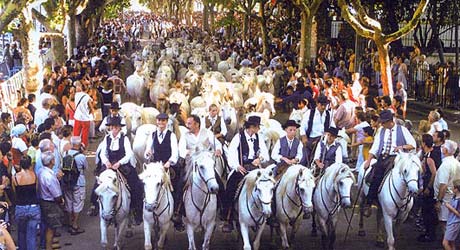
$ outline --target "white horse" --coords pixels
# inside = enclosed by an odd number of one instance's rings
[[[202,246],[202,249],[210,249],[210,239],[215,228],[217,212],[217,194],[219,187],[215,175],[214,167],[215,163],[212,152],[206,151],[200,151],[202,152],[197,152],[191,156],[191,167],[186,190],[184,194],[183,200],[186,213],[186,217],[184,217],[189,244],[188,250],[196,250],[194,235],[194,232],[198,229],[204,230],[204,238]]]
[[[350,168],[346,164],[340,163],[334,163],[326,169],[324,174],[319,181],[315,192],[313,198],[315,209],[322,234],[322,243],[323,249],[334,249],[334,245],[336,236],[335,231],[338,214],[340,210],[340,207],[347,208],[351,206],[351,188],[355,181],[355,178]]]
[[[147,145],[145,144],[147,143],[147,139],[150,135],[151,138],[153,132],[157,130],[157,129],[156,125],[152,124],[142,124],[137,130],[136,134],[132,143],[132,149],[136,158],[137,162],[141,164],[146,162],[146,158],[145,160],[144,155]]]
[[[237,113],[236,109],[228,102],[224,102],[221,106],[221,115],[225,123],[227,129],[227,133],[225,137],[226,141],[231,141],[236,133],[237,133],[238,128]]]
[[[266,219],[272,214],[271,205],[275,183],[272,172],[275,165],[272,165],[264,169],[256,169],[251,171],[246,175],[241,183],[237,207],[240,230],[243,241],[243,250],[251,250],[251,244],[249,236],[249,228],[254,226],[256,233],[252,246],[255,250],[259,249],[261,235],[264,229],[266,223]]]
[[[174,204],[173,198],[171,192],[171,185],[169,175],[165,170],[160,162],[155,163],[143,164],[144,171],[138,177],[143,181],[144,185],[145,195],[143,213],[144,230],[145,240],[144,246],[146,250],[152,249],[151,234],[151,229],[153,228],[156,235],[155,238],[156,242],[155,243],[158,249],[163,249],[166,234],[171,224],[171,219],[173,214]]]
[[[127,77],[126,82],[127,92],[130,97],[135,99],[139,105],[142,101],[142,99],[145,95],[147,90],[147,81],[143,75],[142,71],[141,73],[141,68],[139,67],[133,74]]]
[[[294,165],[289,167],[281,178],[276,189],[276,216],[280,224],[280,229],[283,249],[289,249],[289,243],[287,235],[287,229],[288,225],[292,225],[292,232],[291,230],[290,240],[294,240],[295,234],[300,224],[300,220],[298,220],[302,214],[302,212],[307,214],[312,212],[313,208],[312,200],[315,183],[314,177],[311,170],[301,165]]]
[[[398,154],[395,160],[395,165],[385,177],[381,186],[378,196],[380,207],[377,216],[377,240],[379,243],[379,237],[381,234],[380,222],[383,214],[383,218],[387,235],[388,250],[395,250],[394,244],[395,242],[393,232],[393,222],[396,221],[396,225],[398,225],[406,220],[409,213],[413,205],[413,196],[411,195],[418,193],[418,178],[421,167],[421,163],[419,157],[414,153],[405,153],[403,152]],[[363,176],[365,176],[371,171],[371,167],[366,170],[362,167],[358,176],[359,186],[364,180]],[[367,195],[369,187],[365,181],[363,187],[363,194]],[[360,221],[360,232],[362,229],[362,221]],[[373,160],[370,165],[372,165],[377,161]],[[363,230],[360,234],[365,232]]]
[[[131,102],[125,102],[120,106],[121,110],[120,111],[120,115],[124,117],[126,122],[127,130],[127,135],[131,136],[131,135],[136,133],[137,128],[141,125],[142,125],[142,119],[143,107]]]
[[[126,225],[129,213],[130,203],[130,194],[125,184],[120,181],[115,171],[108,169],[101,173],[99,177],[96,177],[99,185],[96,189],[95,192],[98,197],[100,209],[100,220],[101,240],[101,244],[104,249],[106,248],[108,243],[107,236],[107,229],[109,225],[113,223],[115,226],[115,239],[114,248],[121,250],[121,239],[120,237]]]

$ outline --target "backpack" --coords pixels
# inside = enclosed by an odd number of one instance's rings
[[[63,184],[68,187],[74,187],[77,183],[79,176],[80,176],[80,172],[75,161],[75,157],[80,154],[82,153],[78,152],[72,155],[70,153],[63,157],[62,162],[62,171],[64,175],[62,179]]]

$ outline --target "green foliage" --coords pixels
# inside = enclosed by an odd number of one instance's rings
[[[131,7],[129,6],[131,5],[129,0],[117,0],[108,4],[104,9],[104,18],[107,19],[112,19],[120,16],[120,14],[123,10],[124,9]]]

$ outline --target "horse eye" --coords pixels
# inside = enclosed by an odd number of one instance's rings
[[[343,186],[343,181],[340,181],[339,184],[341,186]]]
[[[305,190],[304,188],[300,188],[300,190],[302,193],[306,191]]]
[[[162,183],[157,183],[157,186],[160,186],[161,184]]]

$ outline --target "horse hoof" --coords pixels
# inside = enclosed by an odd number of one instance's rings
[[[359,230],[358,232],[358,236],[364,237],[365,235],[366,237],[366,232],[363,230]]]
[[[126,231],[125,237],[128,238],[134,237],[133,236],[133,232],[131,230],[127,230],[129,231]]]
[[[384,242],[378,241],[376,241],[375,246],[379,248],[384,248],[385,246]]]
[[[147,245],[143,247],[145,248],[143,249],[148,250],[152,250],[152,246],[151,245]]]
[[[317,237],[318,236],[317,231],[318,230],[312,230],[311,233],[312,238],[313,237]]]

